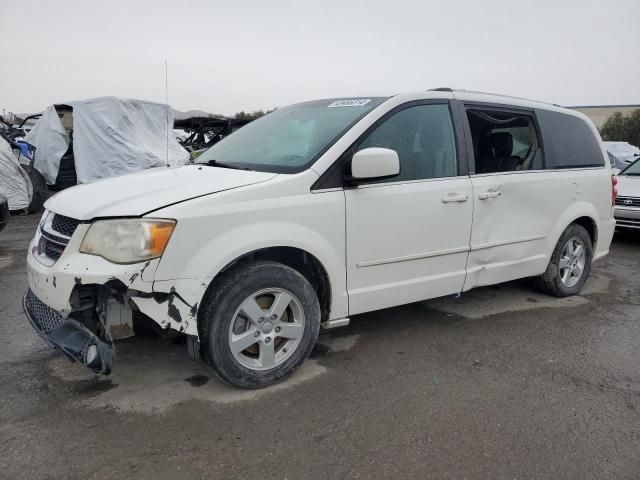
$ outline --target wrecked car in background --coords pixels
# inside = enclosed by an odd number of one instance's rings
[[[32,203],[33,195],[33,187],[27,171],[21,165],[10,144],[5,139],[0,136],[0,194],[4,195],[8,202],[8,208],[12,211],[24,211],[29,209]]]
[[[33,165],[35,153],[35,147],[24,140],[25,131],[23,127],[26,120],[17,126],[10,124],[0,117],[0,190],[8,199],[10,210],[16,212],[36,213],[41,211],[47,195],[47,186],[43,176]]]
[[[192,359],[202,355],[221,379],[242,388],[259,388],[285,378],[298,368],[313,349],[321,325],[331,328],[349,324],[349,316],[525,277],[535,277],[539,289],[561,298],[579,293],[590,272],[592,261],[607,255],[614,230],[615,179],[596,128],[584,115],[553,105],[521,99],[447,89],[388,97],[317,100],[289,106],[265,115],[216,143],[191,164],[175,168],[160,168],[70,188],[49,199],[27,257],[29,289],[24,298],[24,311],[40,335],[67,355],[101,374],[112,370],[113,338],[135,330],[134,314],[143,315],[161,327],[185,334]]]
[[[205,150],[237,130],[252,120],[239,120],[228,118],[204,117],[188,117],[183,119],[176,119],[174,122],[174,129],[180,133],[178,141],[186,150],[190,152],[192,160]]]
[[[189,153],[180,146],[170,131],[173,121],[173,110],[167,105],[145,101],[112,97],[100,97],[92,99],[68,102],[47,107],[33,129],[26,135],[25,140],[36,147],[34,167],[42,173],[51,189],[60,190],[68,187],[160,166],[185,164],[189,158]]]
[[[606,149],[613,168],[617,169],[620,171],[624,169],[640,157],[640,149],[637,147],[626,142],[620,141],[604,141],[603,143]]]

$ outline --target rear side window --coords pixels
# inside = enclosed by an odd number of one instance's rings
[[[479,108],[467,108],[467,114],[473,145],[475,164],[475,172],[479,174],[541,169],[543,164],[542,150],[540,146],[534,120],[530,113]]]
[[[551,169],[595,167],[604,166],[605,160],[598,142],[594,134],[587,123],[581,119],[571,115],[545,110],[537,110],[537,115],[541,130],[545,149],[546,166]]]

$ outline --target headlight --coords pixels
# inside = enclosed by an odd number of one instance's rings
[[[100,220],[93,223],[85,235],[80,248],[80,252],[100,256],[112,262],[122,264],[139,262],[160,257],[163,253],[175,226],[175,220],[137,219],[115,219],[113,220]]]
[[[41,218],[39,222],[39,227],[42,228],[42,227],[46,222],[51,212],[49,210],[45,209]]]

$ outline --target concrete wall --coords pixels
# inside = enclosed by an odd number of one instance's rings
[[[588,116],[594,123],[599,129],[611,115],[616,112],[620,112],[624,115],[628,114],[637,109],[640,109],[640,104],[636,105],[616,105],[594,106],[581,106],[567,107],[576,110]]]

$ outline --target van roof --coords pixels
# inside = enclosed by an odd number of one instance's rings
[[[406,94],[400,94],[401,97],[415,97],[420,94],[423,98],[429,98],[431,93],[435,97],[441,98],[444,96],[451,98],[452,97],[459,100],[501,104],[509,106],[544,109],[558,112],[578,117],[584,120],[588,120],[588,117],[580,112],[569,108],[563,107],[557,104],[513,96],[463,89],[456,89],[445,87],[439,87],[425,91]]]
[[[455,98],[471,100],[472,99],[493,100],[495,101],[508,99],[510,104],[515,100],[532,104],[539,106],[556,107],[562,107],[559,105],[548,102],[544,102],[527,98],[480,91],[463,89],[457,89],[445,87],[431,89],[428,91],[439,91],[450,92],[454,94]]]

